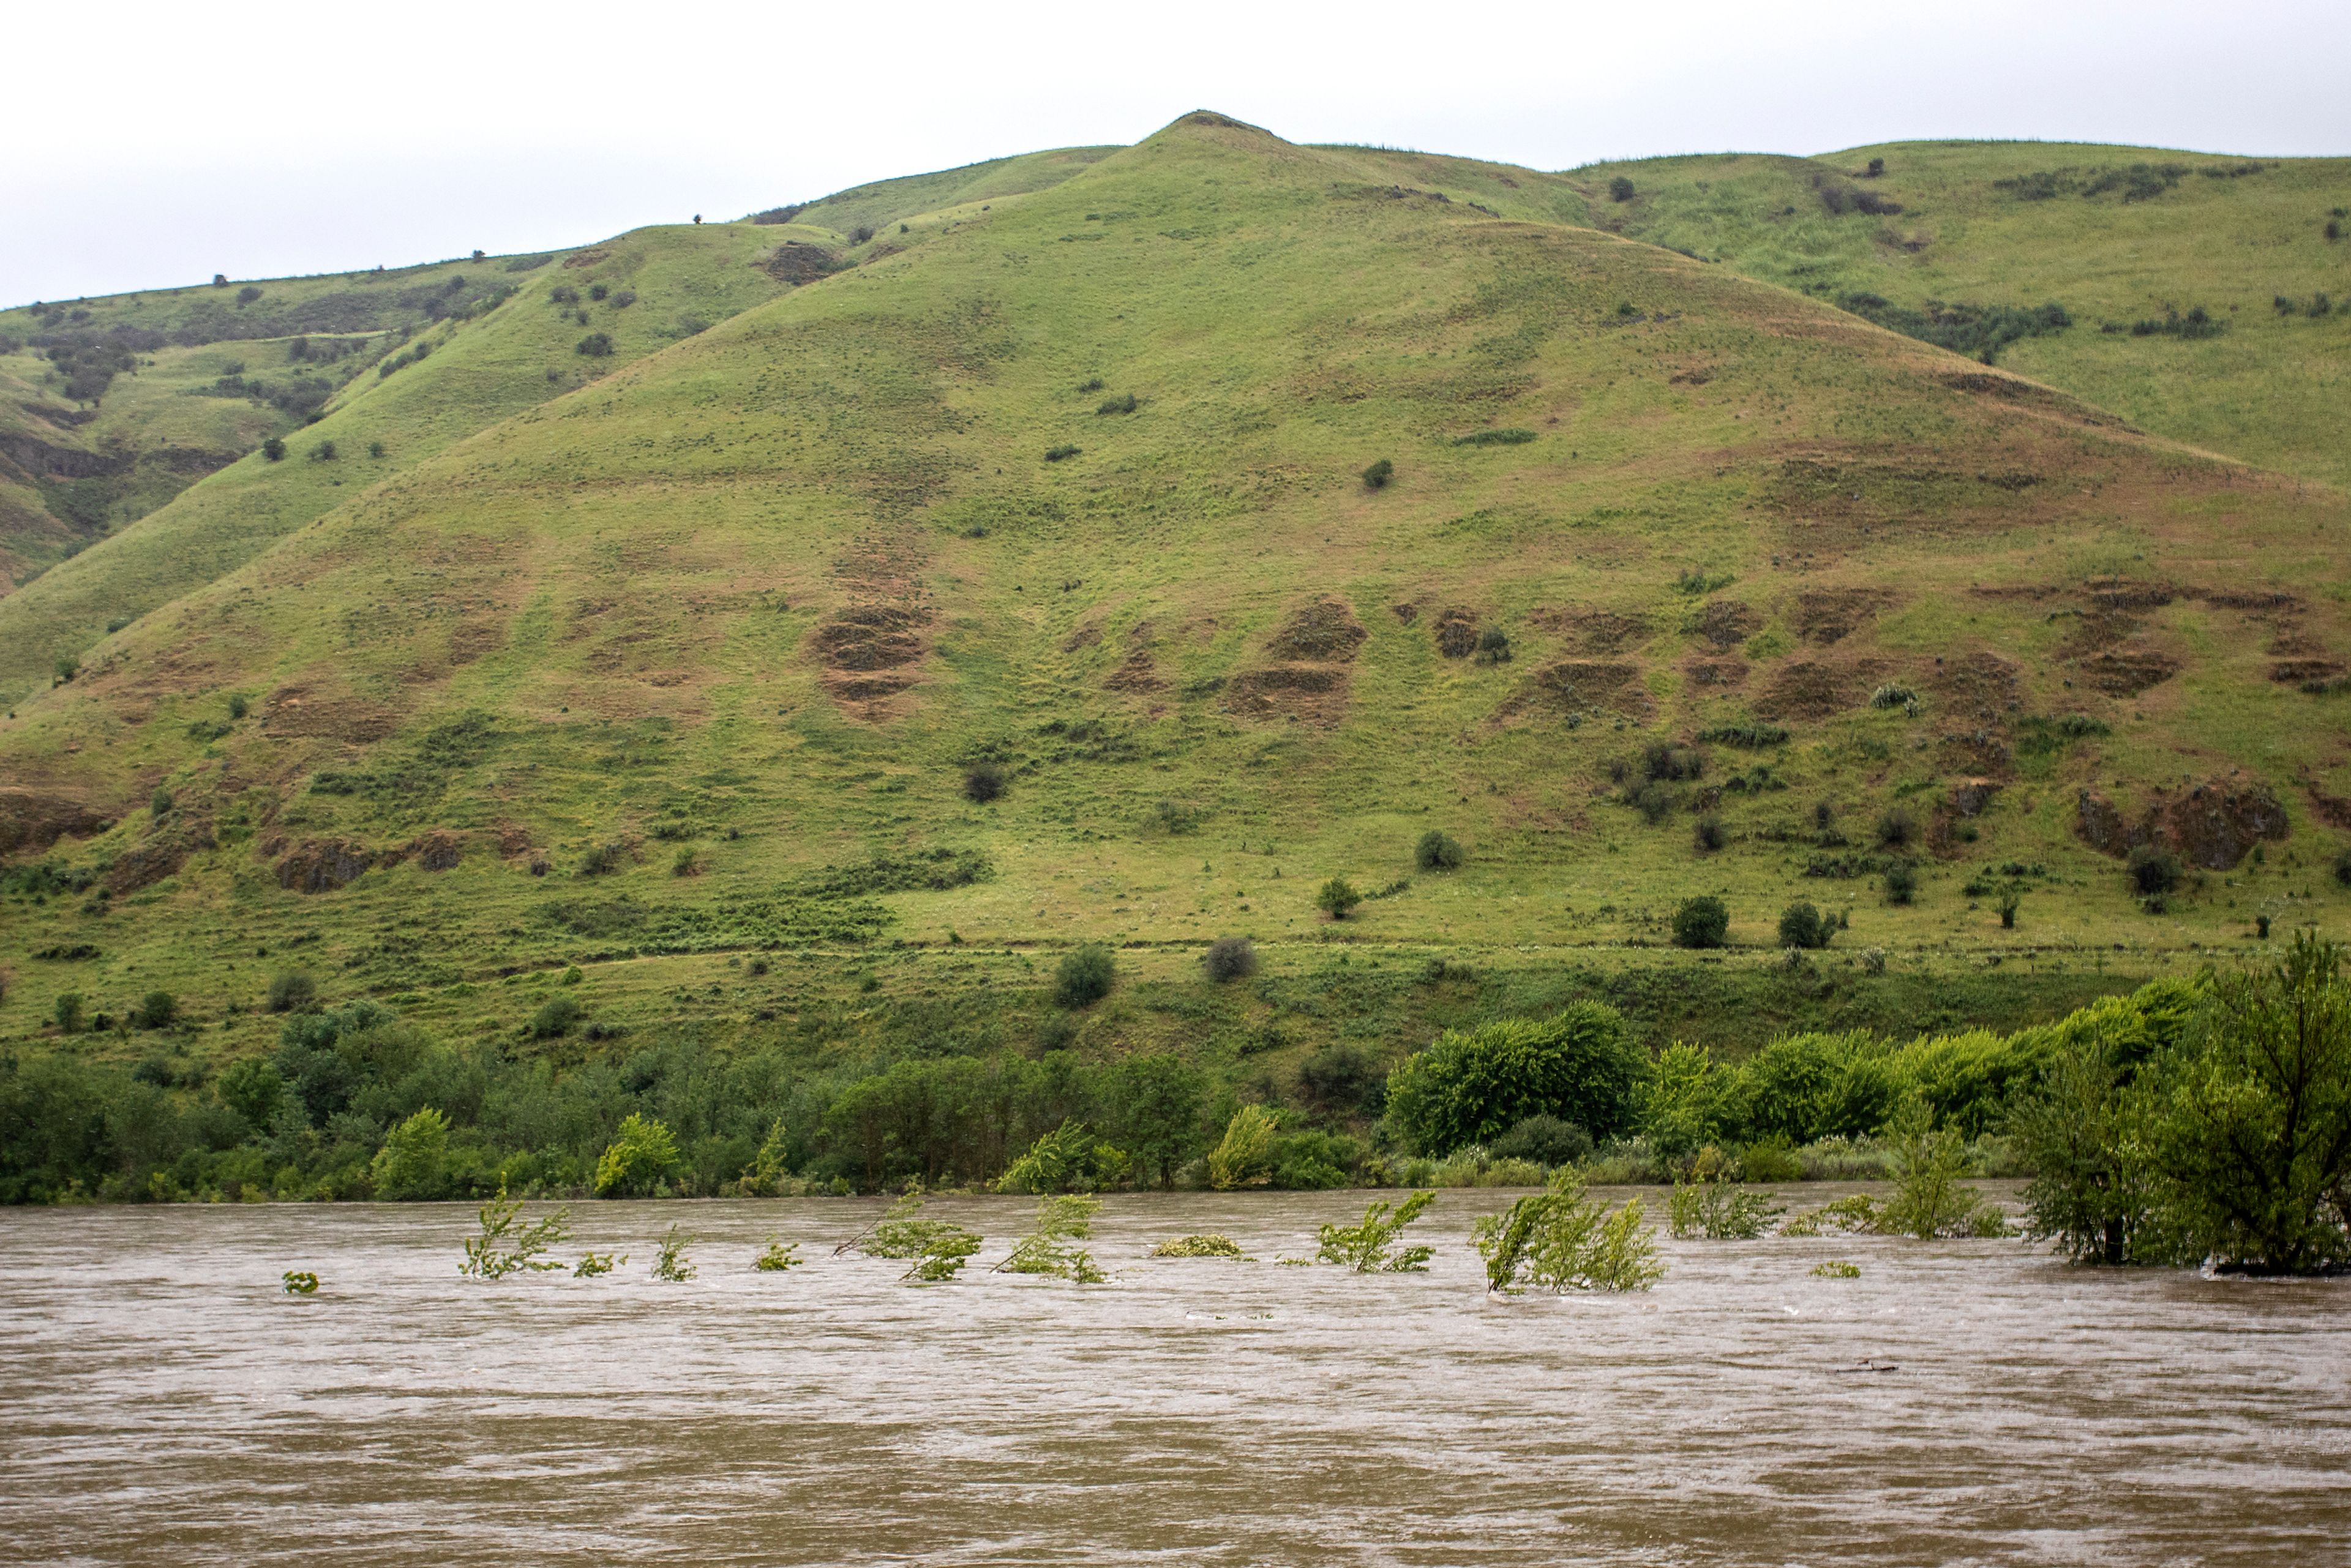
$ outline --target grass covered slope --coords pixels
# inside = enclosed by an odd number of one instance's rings
[[[169,440],[168,416],[183,409],[244,413],[243,444],[219,455],[216,473],[142,520],[0,602],[0,694],[12,698],[47,684],[57,656],[88,657],[105,632],[227,572],[346,499],[516,413],[591,382],[787,288],[798,279],[766,264],[789,242],[820,249],[820,233],[795,226],[674,225],[639,230],[579,251],[342,280],[336,290],[315,279],[262,287],[251,315],[221,319],[235,299],[196,289],[172,311],[142,296],[100,301],[92,328],[193,336],[235,329],[250,335],[155,352],[181,368],[181,385],[150,395],[156,371],[117,380],[104,396],[106,418],[123,403],[150,444]],[[351,336],[260,336],[316,319],[352,322]],[[257,450],[267,434],[287,443],[282,462]],[[266,401],[296,396],[291,418]]]
[[[1804,897],[1850,919],[1840,951],[2057,953],[2077,971],[2119,943],[2147,962],[2242,939],[2256,915],[2336,919],[2331,862],[2351,784],[2325,686],[2346,656],[2342,499],[2136,434],[2097,409],[1731,271],[1587,229],[1499,216],[1403,182],[1385,157],[1299,146],[1202,114],[908,250],[799,288],[416,462],[106,643],[77,680],[21,703],[0,739],[16,821],[110,821],[14,878],[0,957],[22,977],[0,1027],[26,1031],[63,978],[107,998],[167,986],[208,1020],[255,991],[262,948],[462,1030],[515,1023],[492,985],[580,961],[600,1004],[641,1021],[720,1006],[757,1034],[838,987],[969,999],[1037,986],[1034,954],[1088,940],[1123,945],[1122,974],[1184,997],[1135,1030],[1284,1030],[1273,1003],[1220,999],[1193,976],[1208,937],[1250,932],[1282,974],[1335,936],[1382,960],[1660,945],[1683,898],[1722,895],[1735,942],[1777,950],[1782,905]],[[2154,913],[2132,896],[2118,852],[2150,835],[2208,870]],[[740,987],[745,952],[794,946],[830,977]],[[1319,915],[1317,889],[1337,875],[1368,896],[1343,923]],[[1458,867],[1415,865],[1431,829],[1465,846]],[[307,486],[328,466],[287,460],[249,482]]]
[[[1700,155],[1589,166],[1572,174],[1604,226],[1889,319],[1889,308],[1919,317],[1972,355],[1998,339],[1972,313],[2061,305],[2073,325],[1999,345],[1999,363],[2064,388],[2151,431],[2283,472],[2351,485],[2351,159],[2253,159],[2106,145],[2029,142],[1900,142],[1804,158],[1752,154]],[[1612,200],[1612,181],[1631,190]]]

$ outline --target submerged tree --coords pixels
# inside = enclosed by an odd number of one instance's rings
[[[1091,1239],[1092,1218],[1102,1207],[1100,1199],[1081,1194],[1043,1197],[1040,1203],[1035,1228],[1017,1244],[1013,1252],[991,1272],[1050,1275],[1082,1284],[1102,1282],[1107,1278],[1094,1263],[1091,1253],[1072,1243]]]
[[[1985,1201],[1979,1191],[1961,1181],[1968,1169],[1967,1147],[1959,1129],[1948,1124],[1937,1128],[1930,1109],[1921,1097],[1907,1101],[1889,1126],[1896,1190],[1878,1213],[1877,1227],[1882,1232],[1928,1239],[1947,1236],[1998,1236],[2009,1233],[1998,1207]]]
[[[911,1262],[902,1278],[925,1283],[942,1281],[953,1277],[978,1249],[983,1239],[980,1234],[958,1224],[919,1217],[926,1199],[918,1183],[893,1203],[878,1222],[835,1251],[854,1248],[868,1256]]]
[[[1426,1271],[1433,1249],[1426,1245],[1399,1246],[1398,1238],[1436,1199],[1435,1192],[1416,1191],[1390,1211],[1391,1204],[1381,1200],[1370,1204],[1360,1225],[1348,1228],[1327,1224],[1320,1227],[1318,1260],[1344,1266],[1358,1273]]]
[[[1646,1291],[1664,1276],[1665,1267],[1656,1260],[1653,1228],[1644,1224],[1644,1207],[1636,1197],[1611,1214],[1604,1205],[1587,1197],[1580,1173],[1569,1168],[1556,1173],[1543,1192],[1518,1198],[1508,1211],[1480,1219],[1472,1235],[1486,1263],[1489,1292],[1513,1292],[1529,1287],[1555,1294],[1572,1291]]]
[[[508,1198],[503,1182],[496,1196],[483,1205],[478,1213],[480,1234],[464,1244],[465,1260],[459,1268],[464,1276],[496,1280],[515,1272],[553,1270],[564,1266],[542,1255],[569,1238],[569,1209],[561,1208],[517,1229],[522,1203]]]
[[[998,1183],[1000,1191],[1042,1194],[1093,1191],[1113,1185],[1124,1176],[1130,1163],[1128,1155],[1105,1141],[1094,1137],[1083,1124],[1065,1118],[1059,1127],[1040,1136],[1028,1153],[1013,1163]]]

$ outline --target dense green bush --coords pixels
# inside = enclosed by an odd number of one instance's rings
[[[316,981],[308,973],[298,970],[282,973],[272,978],[266,995],[266,1009],[273,1013],[302,1012],[309,1010],[316,1005],[318,991]]]
[[[1081,946],[1063,957],[1057,968],[1053,998],[1062,1007],[1074,1009],[1087,1007],[1107,996],[1115,983],[1115,967],[1109,948],[1091,943]]]
[[[1888,903],[1896,905],[1908,905],[1915,900],[1917,883],[1917,874],[1915,863],[1906,859],[1894,861],[1886,864],[1882,874],[1883,888]]]
[[[1374,490],[1385,487],[1394,479],[1395,468],[1392,460],[1384,457],[1374,462],[1362,472],[1362,478],[1367,487]]]
[[[1803,949],[1823,949],[1830,946],[1835,927],[1834,921],[1823,917],[1816,907],[1808,901],[1797,901],[1784,909],[1779,920],[1778,934],[1782,946]]]
[[[1612,177],[1607,185],[1612,202],[1622,203],[1630,201],[1636,193],[1635,184],[1629,177],[1620,175]]]
[[[1638,1054],[1626,1040],[1621,1015],[1599,1003],[1576,1003],[1549,1020],[1505,1019],[1468,1031],[1449,1030],[1395,1070],[1388,1078],[1387,1121],[1414,1151],[1440,1156],[1466,1145],[1489,1143],[1531,1116],[1546,1113],[1579,1124],[1597,1138],[1631,1130],[1635,1088],[1643,1066]]]
[[[963,792],[967,799],[976,803],[992,802],[1003,794],[1008,783],[1008,775],[1002,768],[993,762],[982,762],[967,769],[964,777]]]
[[[1489,1152],[1498,1159],[1517,1159],[1553,1167],[1579,1163],[1590,1155],[1594,1146],[1589,1133],[1581,1126],[1544,1112],[1523,1118],[1491,1144]]]
[[[280,438],[274,435],[264,440],[261,448],[262,454],[266,461],[275,463],[282,460],[286,455],[286,443]]]
[[[598,358],[610,356],[613,351],[613,343],[609,334],[601,331],[590,333],[580,340],[576,347],[576,352],[580,355]]]
[[[1333,876],[1323,884],[1316,894],[1316,905],[1335,920],[1343,920],[1352,910],[1363,901],[1362,895],[1344,878]]]
[[[1677,908],[1672,924],[1673,939],[1677,946],[1696,949],[1718,948],[1725,945],[1730,918],[1723,900],[1710,895],[1701,895],[1686,900]]]
[[[603,1197],[643,1197],[652,1194],[677,1171],[682,1162],[672,1129],[661,1121],[633,1112],[622,1121],[614,1137],[597,1161],[594,1184],[597,1196]]]
[[[164,990],[157,989],[149,991],[129,1016],[129,1021],[134,1029],[153,1030],[169,1029],[177,1020],[179,1010],[177,999],[173,994]]]
[[[1415,848],[1415,864],[1421,872],[1458,869],[1466,862],[1466,852],[1458,842],[1442,831],[1432,829],[1423,834]]]
[[[1701,852],[1712,852],[1721,850],[1727,841],[1727,831],[1720,818],[1710,811],[1700,816],[1694,824],[1693,840],[1695,848]]]

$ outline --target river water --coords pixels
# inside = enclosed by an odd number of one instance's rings
[[[632,1254],[613,1276],[463,1281],[455,1269],[474,1216],[461,1206],[153,1207],[15,1211],[0,1216],[0,1559],[28,1562],[1024,1563],[2351,1563],[2351,1286],[2071,1270],[2014,1241],[1660,1240],[1670,1272],[1646,1295],[1488,1299],[1467,1229],[1508,1193],[1447,1192],[1415,1233],[1437,1248],[1429,1273],[1367,1277],[1273,1261],[1311,1252],[1318,1223],[1361,1214],[1362,1193],[1113,1197],[1092,1245],[1113,1281],[1097,1287],[981,1272],[1025,1226],[1032,1206],[1008,1197],[935,1202],[991,1239],[967,1276],[934,1289],[896,1284],[901,1264],[827,1254],[879,1211],[873,1200],[575,1205],[576,1242]],[[1156,1240],[1196,1230],[1229,1233],[1259,1261],[1147,1260]],[[653,1242],[673,1220],[695,1233],[691,1282],[650,1280]],[[748,1266],[769,1235],[800,1242],[810,1265],[780,1275]],[[280,1293],[284,1270],[314,1270],[323,1288],[307,1301]],[[1858,1280],[1813,1277],[1827,1258],[1858,1262]],[[1850,1188],[1799,1188],[1806,1205]]]

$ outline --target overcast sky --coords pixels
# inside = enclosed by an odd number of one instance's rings
[[[276,276],[579,244],[641,224],[727,216],[867,181],[1050,146],[1134,141],[1196,106],[1220,110],[1295,141],[1381,141],[1559,169],[1602,158],[1731,149],[1813,152],[1888,140],[1949,137],[2093,140],[2265,155],[2351,154],[2351,2],[2329,0],[2068,4],[2066,0],[1571,3],[1311,6],[1192,0],[1185,4],[603,4],[385,6],[263,0],[230,6],[89,0],[15,11],[5,26],[11,114],[0,148],[0,304],[233,277]]]

